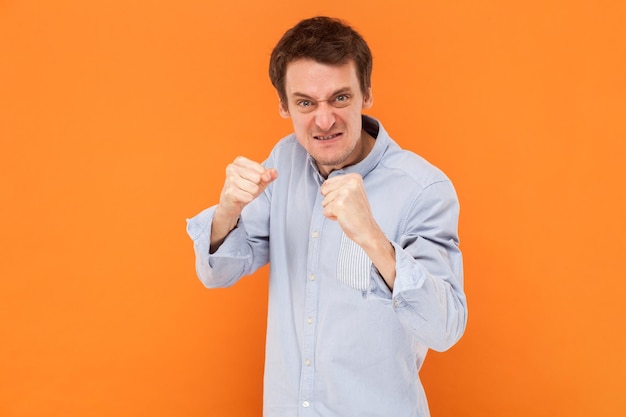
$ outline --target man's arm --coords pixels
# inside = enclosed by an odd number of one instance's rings
[[[463,271],[461,254],[459,250],[457,233],[458,205],[451,185],[446,181],[429,187],[421,197],[427,202],[424,209],[417,211],[409,222],[407,233],[400,242],[390,243],[372,216],[361,176],[355,173],[329,178],[322,186],[324,213],[327,218],[338,221],[346,235],[362,247],[367,254],[390,291],[383,291],[393,298],[392,306],[403,324],[419,340],[431,348],[441,351],[451,347],[463,334],[467,319],[467,307],[463,286]]]
[[[220,199],[213,218],[210,241],[210,253],[214,253],[221,245],[227,236],[236,226],[243,208],[261,194],[271,182],[277,178],[278,174],[276,170],[272,168],[267,169],[262,165],[243,157],[237,157],[226,169],[226,178],[220,195]]]
[[[457,342],[464,332],[467,321],[467,302],[463,287],[463,266],[462,255],[459,247],[458,230],[459,205],[453,186],[447,179],[433,183],[422,190],[418,196],[419,204],[414,204],[397,241],[393,243],[396,249],[397,275],[392,296],[392,305],[400,321],[419,340],[432,349],[439,351],[447,350]]]

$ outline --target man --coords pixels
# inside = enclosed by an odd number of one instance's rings
[[[273,50],[270,61],[270,78],[278,93],[280,115],[293,121],[294,133],[279,141],[263,165],[240,156],[228,166],[219,202],[188,221],[188,232],[194,243],[197,273],[207,287],[226,287],[270,262],[269,298],[264,387],[264,417],[312,416],[335,417],[360,416],[429,416],[428,407],[418,373],[428,348],[442,351],[451,347],[464,333],[467,311],[463,285],[462,260],[457,237],[458,203],[454,188],[442,172],[414,153],[400,149],[376,119],[361,114],[373,104],[371,81],[372,57],[366,42],[353,29],[336,19],[318,17],[302,21],[286,33]]]

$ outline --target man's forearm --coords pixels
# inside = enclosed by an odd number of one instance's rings
[[[393,290],[396,276],[396,264],[395,249],[384,234],[379,228],[375,238],[368,240],[368,244],[361,245],[376,268],[390,289]]]
[[[240,216],[230,216],[221,212],[219,205],[215,211],[211,227],[210,244],[210,249],[209,253],[214,253],[221,245],[229,234],[236,226]]]

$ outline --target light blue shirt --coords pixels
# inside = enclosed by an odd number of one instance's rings
[[[377,140],[370,154],[358,164],[332,172],[330,177],[355,172],[362,176],[374,217],[394,247],[396,254],[396,278],[393,291],[389,289],[363,250],[343,233],[338,223],[322,215],[320,187],[324,180],[305,150],[292,134],[279,141],[263,165],[277,169],[279,176],[262,194],[245,208],[238,224],[215,253],[209,255],[210,233],[215,206],[207,209],[188,221],[187,232],[194,242],[197,275],[208,288],[229,286],[269,262],[270,270],[264,389],[264,417],[271,417],[374,417],[421,417],[430,415],[418,373],[428,349],[442,351],[451,347],[463,334],[468,316],[463,286],[462,260],[457,232],[459,206],[455,191],[449,179],[438,169],[414,153],[401,149],[375,119],[363,115],[364,128]]]

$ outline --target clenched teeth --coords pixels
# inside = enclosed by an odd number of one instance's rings
[[[332,139],[340,135],[338,134],[332,134],[334,135],[324,136],[314,136],[315,139],[322,140],[327,140]]]

